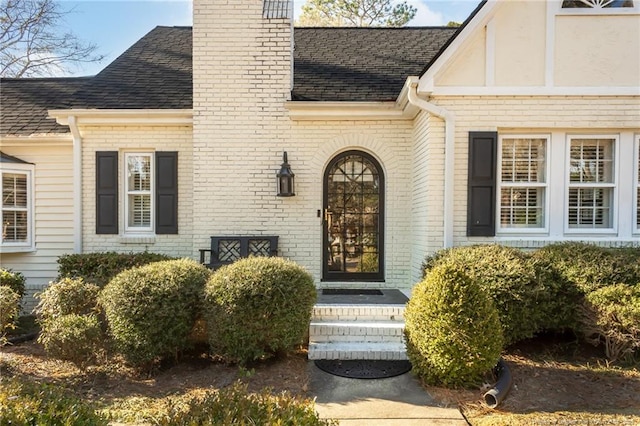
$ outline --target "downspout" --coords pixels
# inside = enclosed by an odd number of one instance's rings
[[[455,129],[455,115],[446,109],[431,103],[419,96],[417,90],[419,81],[418,77],[409,77],[408,81],[409,89],[407,94],[409,103],[433,115],[442,119],[445,123],[445,153],[444,176],[443,230],[443,248],[449,248],[453,246],[453,221],[454,193]]]
[[[82,253],[82,139],[77,124],[76,116],[68,116],[68,123],[73,139],[73,178],[74,182],[73,191],[73,200],[74,206],[73,210],[74,224],[74,253]]]

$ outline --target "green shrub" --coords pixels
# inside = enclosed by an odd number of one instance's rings
[[[56,385],[21,382],[15,379],[0,379],[0,425],[36,425],[59,426],[94,426],[107,425],[108,421],[104,417],[97,413],[92,405],[78,398]]]
[[[287,351],[303,343],[310,322],[311,312],[317,296],[316,290],[311,275],[294,262],[274,257],[254,257],[240,260],[215,272],[208,281],[205,291],[205,318],[207,322],[212,352],[223,357],[227,362],[244,364],[270,356],[280,351]]]
[[[154,262],[170,260],[176,259],[162,254],[145,252],[133,253],[99,252],[97,253],[75,254],[64,255],[58,258],[58,270],[59,274],[58,279],[66,277],[81,277],[88,281],[96,284],[101,287],[107,284],[109,280],[119,273],[127,269],[145,265]]]
[[[565,280],[574,284],[581,292],[586,293],[608,285],[620,283],[636,284],[640,282],[640,248],[605,248],[590,244],[578,242],[566,242],[549,245],[538,250],[534,254],[535,258],[542,259],[553,266],[559,275]]]
[[[20,303],[21,299],[25,296],[26,292],[25,281],[26,281],[22,273],[18,272],[14,272],[10,269],[0,268],[0,286],[7,286],[13,290],[19,296],[18,305],[18,309],[20,310],[22,306]]]
[[[503,346],[503,336],[497,310],[493,302],[476,281],[465,273],[463,266],[452,264],[442,264],[431,269],[424,280],[415,287],[405,310],[405,330],[407,354],[412,364],[414,373],[428,384],[458,387],[478,384],[482,379],[498,362]]]
[[[8,286],[2,285],[0,288],[0,346],[5,343],[5,332],[15,327],[15,322],[18,316],[19,310],[19,305],[20,295]]]
[[[104,308],[109,330],[117,350],[132,364],[139,367],[147,367],[155,361],[165,357],[174,356],[186,348],[187,341],[200,310],[204,285],[209,275],[209,270],[192,260],[183,259],[157,262],[123,271],[115,277],[104,287],[99,296],[100,305]]]
[[[459,266],[490,295],[496,305],[504,332],[505,343],[509,345],[521,340],[532,337],[537,333],[544,330],[561,329],[574,325],[576,316],[575,293],[572,286],[553,278],[551,274],[552,269],[542,262],[532,259],[530,255],[518,249],[497,245],[477,245],[443,250],[426,259],[423,265],[425,272],[437,264],[453,263]]]
[[[76,314],[81,315],[95,312],[97,308],[97,297],[99,292],[99,288],[93,284],[85,282],[83,278],[63,278],[58,281],[49,285],[43,292],[36,295],[40,300],[35,310],[41,321],[44,321],[61,316],[71,314]]]
[[[38,342],[42,344],[47,354],[55,358],[70,361],[79,366],[83,367],[96,361],[97,357],[103,346],[104,337],[102,331],[101,325],[96,315],[88,315],[68,314],[51,318],[42,322]]]
[[[200,425],[304,425],[312,426],[333,425],[332,421],[320,419],[314,408],[313,401],[296,398],[285,392],[277,395],[265,390],[259,393],[248,393],[246,385],[236,383],[229,387],[216,391],[210,390],[198,395],[190,395],[171,396],[158,400],[147,398],[138,398],[127,406],[124,415],[119,415],[118,410],[109,410],[113,420],[131,423],[142,423],[163,426]]]
[[[604,343],[607,357],[613,361],[620,359],[631,359],[640,349],[640,286],[631,286],[623,284],[617,284],[603,287],[587,294],[582,314],[582,331],[586,337],[594,343]]]

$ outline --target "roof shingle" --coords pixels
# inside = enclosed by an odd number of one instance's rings
[[[0,135],[25,135],[39,133],[64,133],[70,130],[47,118],[47,110],[68,108],[97,109],[192,109],[192,29],[188,27],[156,27],[95,76],[76,78],[4,79],[0,80]],[[456,32],[456,28],[434,27],[406,28],[294,28],[294,85],[291,99],[301,101],[391,101],[396,99],[407,77],[419,74]]]

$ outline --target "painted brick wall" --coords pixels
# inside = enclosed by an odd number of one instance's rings
[[[284,19],[262,19],[262,2],[243,0],[228,1],[200,0],[194,2],[194,170],[194,256],[199,249],[208,247],[210,235],[236,234],[280,235],[280,254],[306,266],[321,287],[322,237],[321,219],[317,214],[322,208],[322,179],[325,167],[336,154],[348,149],[363,149],[379,159],[385,171],[387,180],[386,239],[386,282],[374,284],[381,287],[410,287],[410,238],[411,126],[411,122],[355,122],[349,121],[313,122],[292,122],[283,103],[291,97],[291,22]],[[275,176],[280,167],[283,151],[287,151],[292,169],[296,176],[296,197],[277,198]]]
[[[192,256],[193,180],[192,130],[191,126],[93,126],[80,128],[83,136],[82,160],[84,165],[83,172],[83,252],[105,251],[132,252],[148,251],[176,256]],[[120,186],[119,191],[119,230],[122,235],[124,228],[123,194],[124,152],[178,151],[178,175],[179,195],[178,218],[179,235],[150,235],[146,237],[128,237],[121,235],[97,235],[95,221],[95,151],[119,151],[118,169]]]
[[[444,121],[434,116],[421,112],[415,120],[413,137],[414,141],[412,158],[413,170],[412,209],[412,239],[411,268],[412,278],[414,282],[420,281],[422,274],[421,265],[426,255],[434,251],[434,247],[441,247],[443,243],[443,231],[444,175],[444,136],[445,132]]]
[[[531,96],[513,97],[451,97],[437,97],[433,102],[450,110],[456,115],[455,185],[454,204],[455,219],[454,228],[454,244],[459,245],[497,241],[492,238],[466,238],[468,131],[497,131],[501,133],[553,133],[576,134],[607,133],[620,135],[620,159],[629,163],[624,163],[624,173],[619,179],[629,181],[633,180],[631,160],[633,156],[633,143],[640,131],[640,97],[538,97]],[[440,122],[426,123],[423,117],[416,120],[416,146],[424,144],[438,151],[444,146]],[[427,203],[414,202],[414,209],[436,227],[443,211],[441,202],[433,203],[430,198],[439,192],[431,192]],[[553,236],[546,238],[534,239],[525,237],[499,241],[503,243],[525,248],[538,247],[553,241],[566,239],[566,236]],[[584,238],[605,245],[638,244],[638,237],[624,238],[602,236]],[[442,247],[441,238],[427,238],[426,243],[414,246],[432,252]],[[429,174],[430,188],[442,188],[444,184],[442,172]],[[430,233],[441,235],[441,227],[436,231],[429,225]],[[426,162],[428,169],[442,161]],[[421,127],[434,127],[433,135]],[[629,197],[633,194],[627,190],[622,196]],[[417,168],[423,161],[416,159]],[[424,220],[420,215],[413,220]],[[625,188],[632,189],[626,181]],[[420,193],[421,189],[417,186],[415,191]]]

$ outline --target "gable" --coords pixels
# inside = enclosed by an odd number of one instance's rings
[[[536,93],[536,89],[560,92],[567,87],[574,91],[579,88],[586,92],[597,93],[602,90],[617,93],[630,93],[640,85],[640,8],[608,9],[563,9],[560,2],[541,0],[522,1],[489,1],[483,11],[473,18],[456,40],[422,76],[421,91],[445,94],[472,94],[497,92],[504,93],[510,89],[514,93]]]

